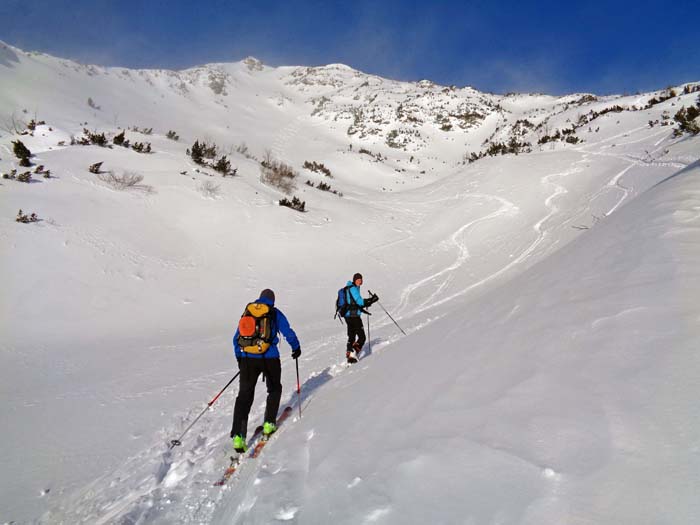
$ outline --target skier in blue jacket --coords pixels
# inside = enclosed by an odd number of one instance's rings
[[[359,273],[355,273],[352,281],[347,281],[347,295],[346,300],[348,307],[344,317],[347,327],[347,331],[348,339],[346,353],[346,358],[349,363],[357,363],[358,355],[366,341],[366,337],[361,317],[362,312],[368,313],[365,309],[369,307],[379,299],[377,295],[373,294],[368,298],[364,299],[361,295],[360,288],[363,282],[363,276]]]
[[[254,399],[255,387],[260,373],[264,375],[267,387],[267,396],[263,430],[264,435],[269,435],[276,431],[276,420],[282,392],[280,355],[278,347],[280,331],[292,349],[291,357],[296,360],[301,354],[299,341],[286,316],[278,309],[274,307],[275,295],[271,289],[265,289],[260,293],[260,297],[254,302],[270,307],[269,319],[271,322],[269,348],[263,353],[250,353],[241,348],[239,338],[241,329],[237,329],[233,339],[234,352],[240,371],[240,386],[234,409],[232,429],[230,435],[233,440],[234,449],[238,452],[245,452],[248,417]]]

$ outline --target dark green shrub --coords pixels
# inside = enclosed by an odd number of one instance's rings
[[[39,219],[36,214],[37,213],[32,213],[28,216],[20,209],[16,218],[16,222],[26,223],[30,223],[39,221]]]
[[[119,146],[123,146],[125,141],[125,130],[122,131],[122,132],[117,135],[113,138],[113,142],[114,144]]]
[[[20,140],[12,141],[13,148],[13,152],[18,159],[29,159],[32,155],[30,151]]]
[[[305,201],[302,201],[295,196],[294,196],[291,201],[285,198],[284,198],[279,201],[279,205],[288,207],[300,212],[305,212]]]
[[[232,171],[230,162],[225,155],[223,156],[213,164],[212,168],[216,171],[221,173],[224,177],[228,175],[234,176]]]
[[[204,159],[203,148],[200,144],[198,140],[196,140],[191,149],[192,150],[188,150],[188,155],[190,155],[192,159],[195,163],[200,165],[204,163]]]

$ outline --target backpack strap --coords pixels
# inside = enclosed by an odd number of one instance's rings
[[[348,310],[354,310],[358,312],[370,314],[363,307],[358,304],[350,290],[354,285],[349,285],[345,287],[346,293],[346,300],[348,303]],[[349,301],[347,300],[349,296]]]

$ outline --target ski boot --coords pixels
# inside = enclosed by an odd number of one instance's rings
[[[246,442],[244,437],[238,434],[233,437],[233,447],[235,451],[241,454],[246,452],[247,450]]]
[[[269,422],[265,422],[263,426],[263,435],[267,438],[277,430],[277,426],[273,423]]]

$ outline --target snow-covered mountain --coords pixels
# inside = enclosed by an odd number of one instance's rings
[[[391,81],[342,66],[271,68],[254,59],[177,71],[91,67],[0,43],[0,174],[0,237],[2,241],[2,458],[0,521],[60,523],[329,523],[692,523],[698,519],[700,425],[695,418],[699,306],[700,140],[678,110],[698,107],[698,83],[632,96],[485,94],[474,89]],[[166,449],[236,371],[230,339],[242,307],[264,287],[271,287],[302,341],[302,418],[287,423],[259,460],[246,462],[225,490],[210,486],[227,464],[233,386],[170,455]],[[332,319],[335,291],[357,270],[408,334],[404,336],[377,305],[370,320],[371,348],[352,369],[344,364],[344,327]],[[261,179],[261,163],[282,162],[298,173],[289,195]],[[236,175],[227,177],[189,156],[195,141],[217,146],[214,160],[225,155]],[[283,402],[296,403],[294,366],[284,347]],[[19,140],[31,151],[30,167],[22,167],[12,144]],[[305,214],[277,204],[284,196],[305,201]],[[150,145],[150,154],[113,144],[122,131],[130,145]],[[250,420],[262,418],[264,396],[261,384]],[[19,208],[41,220],[25,224],[14,221]],[[90,139],[104,134],[105,148]],[[31,183],[16,180],[29,170]]]

